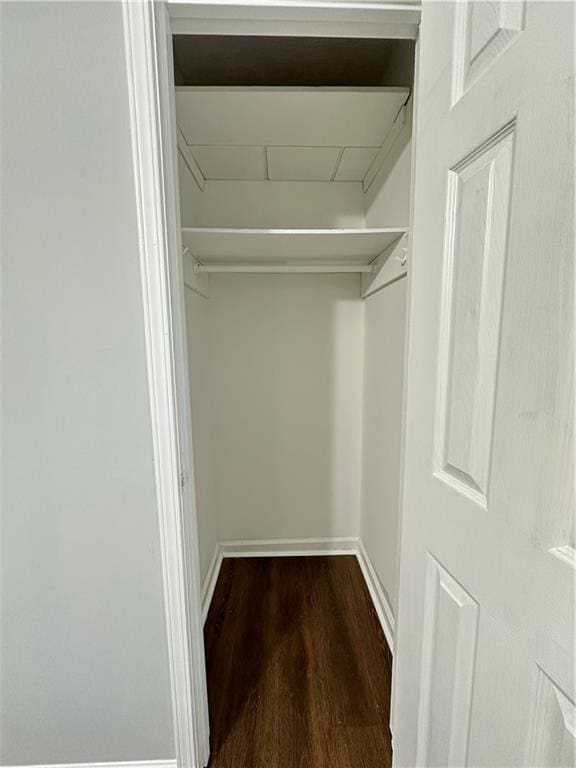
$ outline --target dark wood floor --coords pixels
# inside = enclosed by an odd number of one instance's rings
[[[385,768],[392,763],[389,720],[391,656],[354,556],[224,559],[205,628],[211,732],[211,768]]]

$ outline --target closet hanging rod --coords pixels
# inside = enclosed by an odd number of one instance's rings
[[[200,273],[245,273],[294,274],[298,273],[315,274],[356,273],[373,273],[376,268],[372,265],[355,265],[343,264],[321,265],[283,265],[257,264],[251,265],[243,264],[207,265],[195,264],[194,271]]]

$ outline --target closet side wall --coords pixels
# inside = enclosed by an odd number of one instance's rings
[[[400,478],[404,356],[406,318],[407,280],[402,278],[365,299],[363,408],[361,538],[378,576],[390,606],[395,615],[398,523],[399,525],[399,484]],[[393,151],[393,157],[376,178],[367,195],[367,212],[366,227],[393,226],[409,227],[411,150],[410,131],[412,126],[408,122]]]
[[[366,227],[409,227],[410,196],[411,162],[412,143],[410,135],[411,127],[410,119],[406,124],[383,167],[366,193]]]
[[[1,555],[0,764],[11,766],[161,760],[175,758],[149,400],[122,12],[121,4],[97,2],[1,2],[2,182],[2,288]]]
[[[211,352],[211,311],[210,299],[185,286],[188,358],[190,386],[193,446],[194,475],[195,481],[201,579],[202,583],[208,570],[218,539],[218,529],[214,501],[214,468],[213,435],[214,414],[213,409],[213,382]]]
[[[399,519],[399,485],[400,475],[403,381],[405,330],[404,317],[406,306],[406,280],[400,280],[365,299],[363,448],[361,538],[373,564],[389,603],[395,613],[398,523]]]
[[[183,267],[185,283],[185,302],[187,333],[188,367],[191,404],[193,465],[196,496],[197,523],[201,584],[205,579],[219,538],[214,495],[214,446],[213,435],[214,417],[212,351],[212,333],[210,287],[210,277],[206,275],[200,276],[193,273],[193,259],[186,253],[183,257]],[[203,193],[198,187],[180,154],[178,164],[181,216],[184,221],[197,211],[202,202]]]
[[[221,540],[251,540],[260,539],[357,536],[359,527],[362,363],[362,307],[358,275],[212,275],[211,298],[214,324],[213,343],[213,372],[215,431],[215,486]]]

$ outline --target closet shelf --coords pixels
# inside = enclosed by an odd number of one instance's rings
[[[218,228],[186,228],[182,229],[182,243],[194,258],[203,265],[220,265],[257,264],[314,266],[328,263],[367,266],[407,232],[405,228],[365,229],[246,229]]]

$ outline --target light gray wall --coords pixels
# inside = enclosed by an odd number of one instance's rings
[[[2,554],[1,761],[3,765],[170,758],[174,756],[148,398],[121,8],[120,2],[32,3],[1,3],[2,129],[1,142],[2,372]]]

